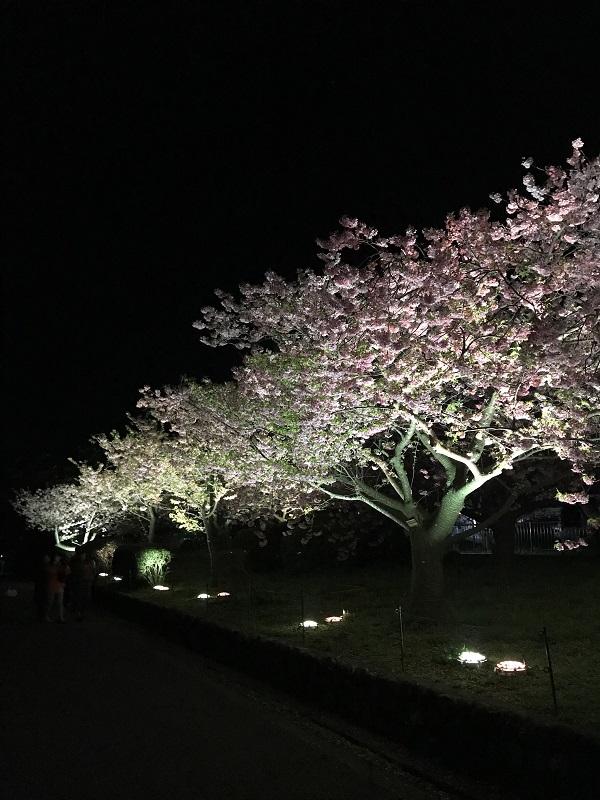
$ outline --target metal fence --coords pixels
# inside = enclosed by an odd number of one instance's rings
[[[589,542],[590,534],[589,530],[584,527],[569,527],[550,522],[525,522],[516,523],[515,553],[522,554],[539,553],[549,553],[554,551],[555,542],[569,540],[576,542],[581,538]],[[488,554],[492,552],[493,538],[493,533],[491,529],[485,529],[454,544],[453,549],[458,552],[466,554]],[[466,531],[469,527],[458,527],[454,529],[453,536]]]
[[[466,554],[489,554],[492,550],[493,538],[493,533],[491,529],[484,529],[469,537],[454,543],[453,548],[455,551]],[[456,527],[453,532],[453,536],[462,533],[469,528],[465,527]]]
[[[554,523],[532,522],[522,522],[516,524],[516,532],[515,553],[550,552],[554,550],[554,545],[557,540],[562,542],[569,539],[576,541],[581,538],[588,540],[589,534],[585,527],[567,527]]]

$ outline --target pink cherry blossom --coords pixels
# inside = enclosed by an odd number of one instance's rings
[[[205,308],[196,326],[209,346],[232,344],[246,352],[244,362],[233,374],[248,407],[268,405],[278,436],[266,444],[263,431],[255,434],[274,469],[316,488],[316,495],[366,503],[394,521],[409,534],[413,547],[413,588],[416,596],[432,590],[427,570],[438,572],[455,521],[467,498],[490,480],[540,452],[549,451],[570,462],[576,471],[590,473],[598,462],[600,378],[600,208],[600,162],[585,160],[576,139],[569,169],[547,168],[545,184],[525,175],[526,195],[508,191],[506,220],[492,221],[488,212],[465,209],[447,217],[443,228],[383,237],[373,228],[348,217],[342,220],[343,229],[318,242],[325,262],[320,271],[302,270],[292,282],[268,273],[262,286],[241,286],[239,299],[220,292],[221,309]],[[344,261],[345,250],[365,253],[358,267]],[[426,459],[428,476],[412,467]],[[393,448],[380,446],[390,436]]]

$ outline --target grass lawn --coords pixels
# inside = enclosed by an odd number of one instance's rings
[[[532,556],[518,558],[506,578],[500,578],[488,556],[458,556],[447,565],[446,621],[432,621],[403,614],[404,664],[403,671],[399,608],[406,602],[410,574],[405,566],[393,563],[358,566],[347,562],[334,569],[295,576],[282,571],[247,574],[241,571],[221,575],[219,586],[207,588],[208,564],[203,554],[175,554],[166,583],[173,588],[168,593],[142,588],[135,595],[250,632],[288,640],[349,662],[467,692],[492,704],[525,710],[583,728],[600,736],[600,561],[591,557]],[[524,659],[529,667],[526,675],[498,675],[493,668],[500,659]],[[462,667],[455,656],[464,648],[486,654],[488,662],[479,668]],[[546,626],[552,659],[559,712],[555,716],[542,629]],[[349,613],[341,624],[324,624],[325,616],[340,615],[344,609]],[[315,619],[320,625],[315,629],[301,630],[302,607],[305,619]],[[212,599],[218,590],[232,593],[228,598]],[[209,602],[196,599],[201,591],[212,594]]]

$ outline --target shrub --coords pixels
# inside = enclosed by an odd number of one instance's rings
[[[110,571],[112,566],[113,557],[118,545],[116,541],[107,541],[100,547],[96,549],[92,554],[98,565],[103,571]]]
[[[136,554],[136,558],[138,573],[143,578],[152,586],[160,584],[164,581],[168,565],[171,560],[171,554],[167,549],[151,548],[139,550]]]

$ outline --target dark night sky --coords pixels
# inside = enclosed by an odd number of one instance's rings
[[[521,183],[520,157],[532,155],[538,164],[565,162],[572,139],[581,136],[591,157],[600,152],[599,53],[596,28],[575,2],[563,7],[568,17],[549,16],[547,3],[389,2],[350,0],[208,1],[18,2],[3,4],[8,84],[4,149],[4,217],[8,232],[3,273],[3,324],[5,463],[10,473],[47,455],[57,460],[76,453],[92,434],[122,426],[141,386],[176,382],[181,374],[227,377],[230,356],[203,347],[192,324],[217,287],[232,290],[242,281],[259,282],[268,268],[292,278],[298,268],[319,267],[314,239],[332,232],[343,213],[357,216],[388,233],[441,224],[447,211],[491,204],[487,195]]]

